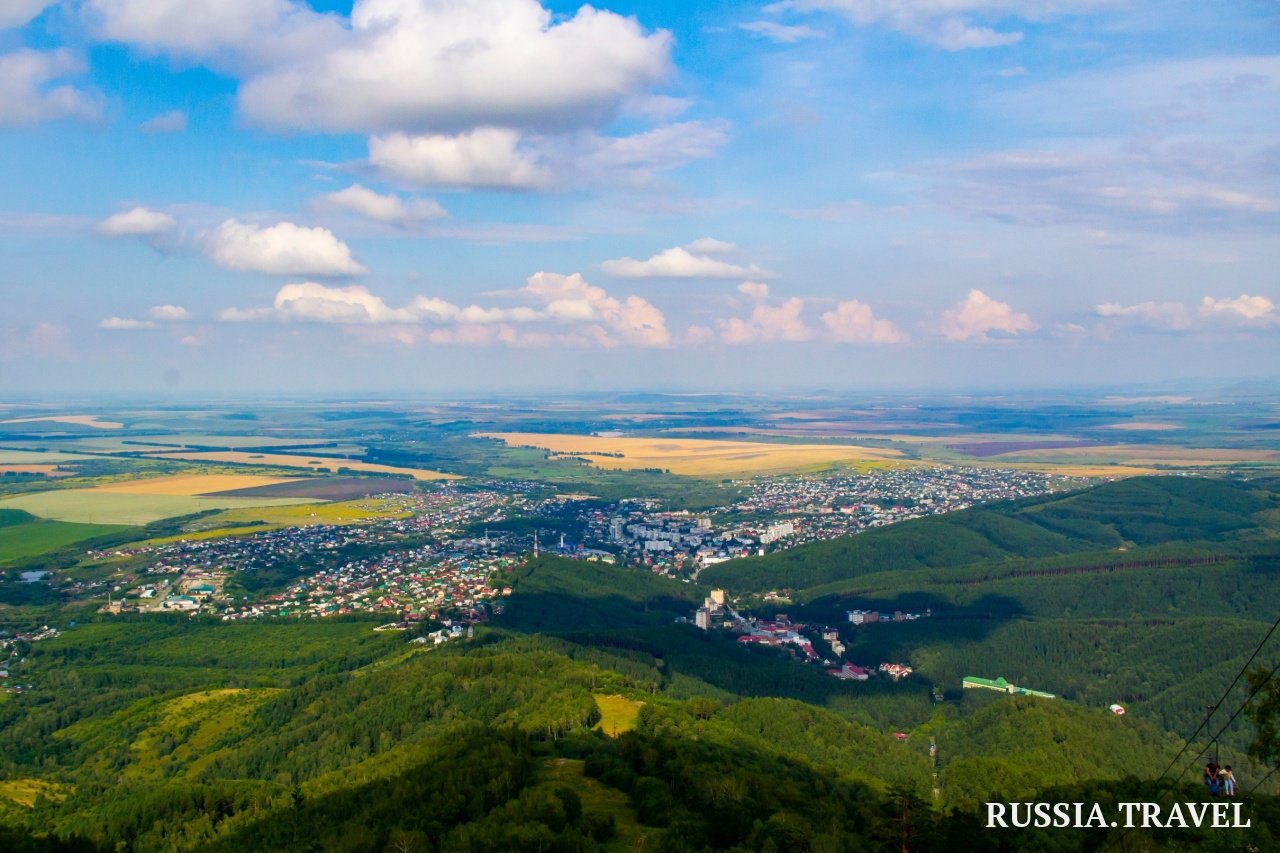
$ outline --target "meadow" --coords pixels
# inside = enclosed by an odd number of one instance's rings
[[[688,476],[741,476],[823,468],[834,465],[881,464],[902,461],[902,454],[895,450],[851,445],[793,444],[693,439],[585,436],[532,433],[480,433],[475,437],[498,439],[510,446],[534,447],[554,454],[579,457],[600,468],[623,470],[657,469]]]

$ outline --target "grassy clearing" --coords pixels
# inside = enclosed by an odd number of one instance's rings
[[[215,498],[172,495],[131,494],[93,489],[67,489],[23,495],[0,502],[0,509],[20,509],[42,518],[77,523],[126,525],[138,526],[166,518],[197,513],[213,509],[226,509],[261,506],[280,506],[298,504],[298,499]]]
[[[639,712],[644,703],[618,695],[592,694],[601,713],[601,718],[594,727],[611,737],[616,737],[635,728]]]
[[[134,763],[123,769],[122,776],[127,779],[162,778],[168,775],[167,768],[171,765],[183,765],[187,776],[194,776],[218,755],[210,749],[223,735],[237,726],[264,701],[282,691],[270,688],[252,689],[229,688],[191,693],[166,702],[156,710],[156,722],[140,732],[130,748]]]
[[[38,795],[53,800],[60,800],[64,799],[70,787],[32,778],[21,778],[9,780],[0,780],[0,797],[27,808],[33,808]]]
[[[817,469],[838,464],[902,462],[903,456],[899,450],[850,445],[820,445],[696,439],[607,437],[528,433],[486,433],[477,437],[496,438],[511,446],[530,446],[557,454],[580,456],[599,468],[626,470],[661,469],[676,474],[695,476],[737,476]]]
[[[421,469],[396,467],[334,457],[312,456],[277,453],[253,453],[241,451],[211,451],[207,452],[169,452],[149,454],[150,458],[254,465],[303,469],[307,470],[336,472],[341,468],[355,471],[407,475],[419,480],[460,479],[455,475]]]
[[[628,804],[627,795],[583,774],[583,761],[559,758],[548,760],[544,766],[549,780],[570,787],[578,794],[585,812],[612,815],[617,835],[603,846],[609,851],[643,851],[650,830],[639,823],[634,812]]]

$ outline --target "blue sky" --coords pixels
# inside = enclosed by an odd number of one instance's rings
[[[1135,0],[793,0],[768,4],[621,2],[592,7],[524,0],[235,0],[195,5],[175,0],[6,0],[0,25],[0,394],[102,391],[477,391],[519,388],[844,389],[1065,386],[1274,376],[1280,345],[1280,13],[1272,2],[1213,4]]]

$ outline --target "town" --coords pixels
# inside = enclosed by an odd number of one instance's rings
[[[743,482],[749,493],[733,504],[694,514],[686,510],[662,509],[658,501],[640,499],[626,500],[605,508],[594,507],[582,513],[584,553],[614,552],[629,561],[669,575],[693,577],[703,568],[729,559],[779,551],[811,542],[831,539],[918,517],[961,510],[983,503],[1029,497],[1080,486],[1083,480],[1028,471],[992,469],[931,467],[874,470],[869,472],[777,477]]]
[[[312,618],[359,613],[387,614],[404,621],[487,618],[495,601],[511,593],[510,573],[537,552],[643,567],[692,582],[705,567],[734,558],[772,552],[930,514],[959,510],[978,503],[1030,496],[1075,486],[1074,479],[1024,471],[931,467],[772,477],[736,483],[742,496],[731,504],[698,512],[665,508],[656,500],[640,498],[609,502],[578,494],[551,494],[536,482],[476,479],[463,487],[448,483],[422,487],[410,494],[376,496],[355,507],[367,515],[336,524],[317,512],[316,522],[219,537],[184,536],[86,554],[91,562],[114,568],[111,579],[76,579],[68,592],[105,598],[103,612],[179,612],[212,615],[227,621],[257,618]],[[790,644],[807,660],[818,656],[792,635],[797,632],[782,622],[740,631],[746,642],[763,645]],[[852,612],[850,624],[919,618],[919,614]]]

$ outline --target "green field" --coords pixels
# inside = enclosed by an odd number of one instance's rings
[[[40,517],[61,521],[98,524],[141,525],[166,518],[187,515],[217,509],[232,509],[266,506],[282,506],[308,503],[302,499],[279,498],[271,499],[198,497],[179,495],[149,495],[79,489],[35,493],[0,501],[0,509],[19,509]]]
[[[115,525],[81,524],[42,520],[22,511],[0,509],[0,565],[35,556],[81,541],[121,531],[126,527]]]

